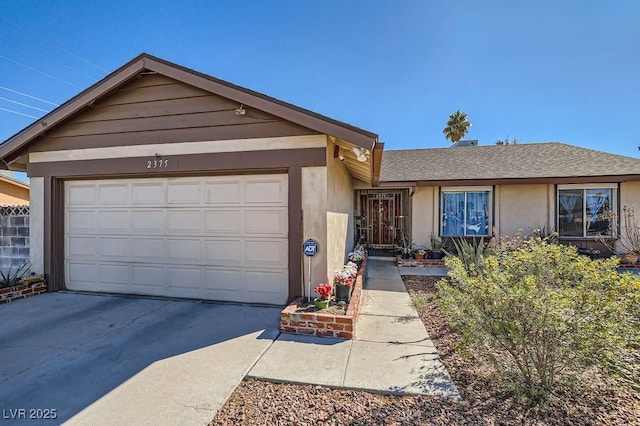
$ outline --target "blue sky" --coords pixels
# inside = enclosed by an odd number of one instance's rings
[[[59,105],[143,51],[377,133],[388,149],[449,146],[442,133],[449,113],[459,109],[467,112],[473,125],[467,137],[487,146],[507,137],[524,142],[557,141],[639,158],[640,137],[636,130],[640,109],[640,2],[633,0],[583,0],[526,2],[461,0],[457,1],[381,1],[377,0],[273,1],[135,1],[4,1],[0,18],[0,107],[39,118],[45,112],[15,103],[50,111],[53,105],[6,90],[13,90]],[[0,140],[4,140],[32,122],[32,118],[0,110]]]

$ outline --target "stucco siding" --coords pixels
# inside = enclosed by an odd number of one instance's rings
[[[326,267],[328,280],[332,278],[334,271],[340,268],[344,264],[347,251],[352,248],[354,239],[353,232],[354,199],[353,180],[343,162],[333,156],[332,143],[328,144],[327,151],[327,263]]]
[[[554,227],[554,222],[549,222],[549,212],[553,210],[553,206],[550,202],[549,193],[549,185],[545,184],[532,184],[528,185],[502,185],[496,186],[495,193],[496,206],[495,225],[500,235],[514,235],[522,228],[527,234],[530,230],[540,226],[546,226]]]
[[[9,182],[4,181],[0,181],[0,205],[29,205],[29,189],[18,186]]]
[[[327,254],[328,250],[327,239],[327,213],[328,209],[327,198],[327,167],[302,167],[302,198],[303,220],[303,241],[311,237],[319,243],[319,251],[317,255],[312,258],[311,289],[319,283],[327,280]],[[303,261],[305,292],[307,291],[307,283],[309,276],[308,266],[310,261],[305,257]]]
[[[640,182],[624,182],[620,184],[620,194],[619,198],[620,214],[624,215],[622,210],[624,206],[630,206],[634,208],[636,221],[640,222]],[[621,230],[620,231],[623,236],[624,234],[624,221],[621,216],[620,221]],[[623,254],[624,250],[620,247],[616,245],[616,251]]]
[[[417,187],[411,199],[411,206],[412,240],[417,244],[424,247],[429,247],[431,234],[438,234],[438,218],[439,203],[438,196],[438,187]]]
[[[29,229],[30,237],[30,260],[31,266],[30,271],[39,274],[44,273],[44,178],[40,177],[35,177],[30,179],[30,214],[29,221],[30,225]]]

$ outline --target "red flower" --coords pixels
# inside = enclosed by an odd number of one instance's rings
[[[321,283],[314,288],[313,291],[321,295],[321,299],[325,300],[329,298],[333,290],[333,288],[329,283],[325,282]]]

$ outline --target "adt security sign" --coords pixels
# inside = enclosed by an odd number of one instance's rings
[[[318,252],[318,243],[316,240],[312,239],[307,239],[303,244],[303,251],[304,255],[308,257],[312,257],[316,255]]]

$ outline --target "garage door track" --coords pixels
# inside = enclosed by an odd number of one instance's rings
[[[245,374],[278,335],[279,308],[213,304],[200,302],[64,293],[52,293],[0,306],[0,423],[33,424],[36,417],[55,416],[53,420],[41,420],[42,424],[139,424],[207,424]],[[28,420],[19,419],[23,414]]]

